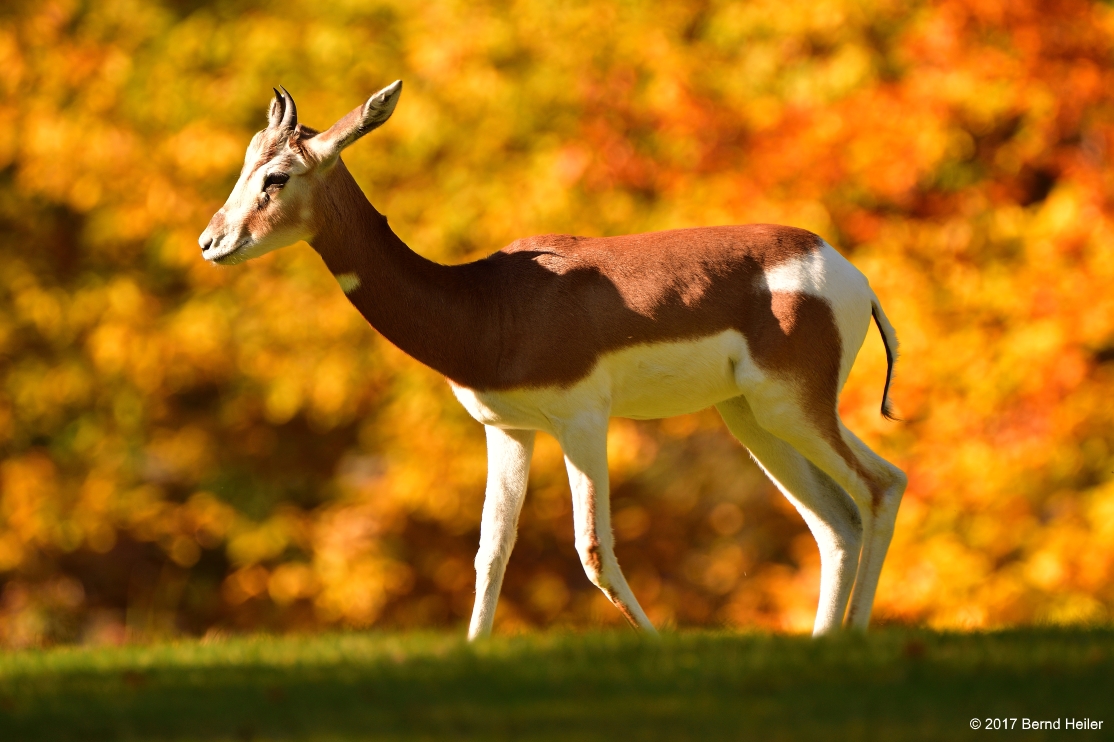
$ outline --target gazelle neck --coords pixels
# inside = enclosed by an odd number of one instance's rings
[[[403,351],[457,383],[470,387],[489,375],[485,365],[495,363],[495,354],[483,346],[493,338],[486,330],[493,307],[485,307],[476,286],[471,285],[459,267],[440,265],[413,252],[389,227],[386,218],[371,205],[341,160],[331,170],[313,206],[318,224],[317,234],[310,240],[351,301],[372,326]]]

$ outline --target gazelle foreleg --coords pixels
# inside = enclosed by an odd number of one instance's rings
[[[571,486],[576,547],[587,575],[591,582],[601,589],[633,627],[655,634],[655,629],[641,608],[621,571],[614,553],[612,532],[610,522],[609,481],[607,457],[608,414],[603,412],[583,414],[565,423],[557,432],[564,453]]]
[[[535,430],[506,430],[486,425],[488,461],[488,477],[481,522],[480,545],[475,561],[477,574],[476,599],[468,633],[468,639],[489,635],[493,625],[497,603],[506,567],[515,541],[518,521],[527,488],[530,463],[535,439]]]
[[[787,443],[762,428],[755,419],[748,402],[743,396],[716,405],[718,410],[733,435],[745,446],[774,483],[801,514],[817,543],[821,558],[821,584],[813,635],[827,634],[840,628],[856,576],[863,530],[859,509],[844,489]]]

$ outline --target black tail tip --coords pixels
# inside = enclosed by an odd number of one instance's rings
[[[888,420],[898,422],[903,419],[894,414],[892,405],[890,401],[886,399],[881,408],[881,415]]]

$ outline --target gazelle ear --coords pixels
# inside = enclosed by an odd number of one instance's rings
[[[305,144],[322,163],[327,163],[335,159],[342,150],[364,135],[385,123],[393,112],[401,93],[402,83],[399,79],[374,95],[363,105],[350,112],[327,130],[307,140]]]

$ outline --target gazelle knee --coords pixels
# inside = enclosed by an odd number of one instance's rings
[[[892,481],[891,489],[895,492],[898,499],[902,496],[908,484],[908,477],[902,470],[893,465],[889,465]]]
[[[881,474],[882,486],[880,494],[880,500],[877,504],[877,510],[896,510],[900,503],[908,483],[907,475],[900,469],[888,462],[883,462]]]

